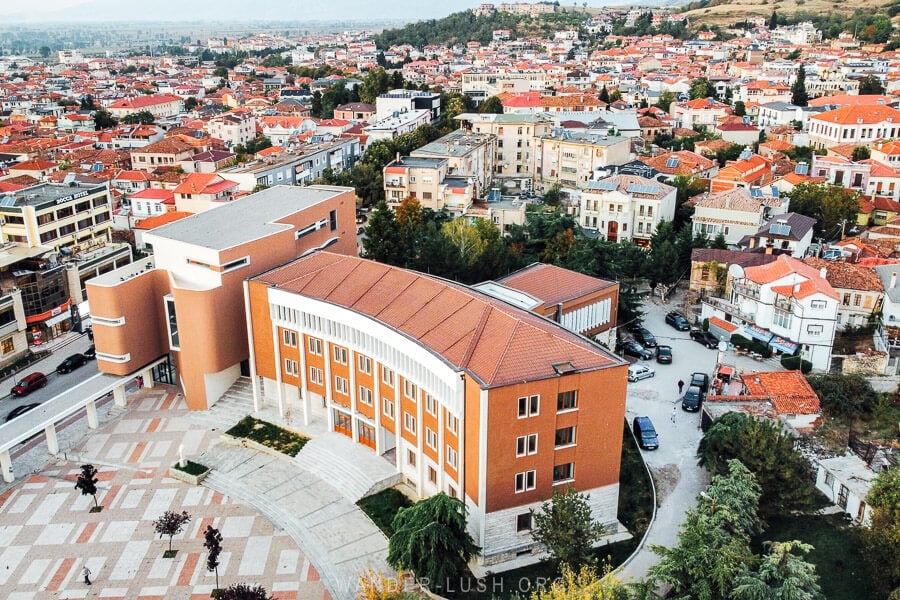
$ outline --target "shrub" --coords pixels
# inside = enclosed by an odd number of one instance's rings
[[[196,476],[200,475],[208,471],[210,469],[202,464],[187,460],[185,466],[181,468],[180,463],[175,463],[174,468],[184,472],[191,475]]]
[[[784,368],[790,370],[799,370],[804,374],[808,374],[812,368],[812,363],[803,359],[798,356],[791,356],[783,355],[780,360],[781,363]]]

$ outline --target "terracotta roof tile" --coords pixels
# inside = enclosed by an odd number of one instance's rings
[[[818,414],[820,410],[820,401],[805,377],[800,371],[755,372],[752,376],[744,376],[744,383],[749,395],[768,397],[779,414]]]

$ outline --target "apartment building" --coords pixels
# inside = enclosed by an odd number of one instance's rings
[[[435,123],[440,117],[441,112],[440,99],[440,94],[436,93],[414,90],[396,89],[380,95],[376,98],[376,108],[375,121],[380,121],[388,118],[398,113],[411,112],[423,110],[428,111],[428,123]]]
[[[743,238],[754,236],[763,224],[774,217],[786,213],[789,201],[787,197],[765,197],[753,190],[741,187],[721,192],[712,193],[694,202],[693,228],[694,234],[705,235],[712,239],[722,232],[728,245],[737,245]]]
[[[245,284],[251,353],[250,370],[254,399],[302,416],[305,423],[318,422],[381,455],[392,452],[396,468],[422,498],[441,492],[463,499],[469,510],[469,528],[482,553],[479,560],[485,565],[541,553],[531,536],[532,514],[558,485],[571,485],[587,495],[594,520],[615,527],[627,363],[596,344],[543,317],[459,284],[403,269],[325,251],[316,252],[252,278]]]
[[[205,127],[210,136],[223,140],[228,148],[254,140],[257,136],[257,123],[255,115],[250,110],[236,110],[218,116],[210,120]]]
[[[329,247],[334,253],[357,254],[354,193],[352,188],[277,186],[143,233],[144,242],[154,250],[151,257],[88,281],[98,365],[102,372],[126,376],[159,361],[153,377],[181,385],[189,408],[200,411],[214,404],[243,371],[247,373],[249,354],[243,285],[245,279],[318,248]]]
[[[173,95],[159,94],[138,96],[133,98],[123,98],[112,103],[106,108],[114,118],[119,119],[128,115],[144,111],[148,111],[157,118],[176,116],[184,110],[184,103],[182,98]]]
[[[463,178],[473,184],[472,196],[478,198],[486,195],[493,181],[493,166],[497,140],[492,134],[469,133],[460,129],[450,133],[413,151],[410,156],[414,158],[425,158],[446,159],[449,177]]]
[[[461,72],[461,91],[468,96],[478,105],[489,97],[498,95],[503,92],[518,93],[532,91],[542,91],[553,85],[559,77],[554,76],[547,72],[542,70],[470,69]]]
[[[810,116],[809,139],[810,145],[821,150],[840,144],[853,144],[871,146],[878,141],[900,137],[900,110],[882,105],[851,105]]]
[[[632,241],[643,246],[649,246],[650,239],[659,223],[664,220],[673,221],[676,203],[677,189],[657,181],[634,175],[624,175],[620,174],[597,181],[588,182],[587,187],[581,192],[579,219],[583,228],[596,231],[607,240],[614,242]]]
[[[619,136],[610,136],[587,132],[573,132],[559,128],[535,140],[538,159],[534,173],[542,190],[557,184],[564,188],[575,190],[584,189],[597,171],[612,165],[620,165],[630,161],[631,143],[630,138]]]
[[[464,214],[475,198],[475,183],[464,177],[451,176],[448,158],[423,158],[410,156],[397,159],[388,164],[384,169],[384,187],[387,204],[392,208],[397,208],[404,199],[409,198],[417,199],[423,207],[438,211],[446,207],[454,217]]]
[[[685,128],[706,127],[711,130],[723,119],[732,113],[731,108],[727,105],[719,102],[712,98],[700,98],[684,102],[673,102],[670,107],[670,113],[677,127]]]
[[[844,261],[829,261],[819,258],[812,257],[804,259],[804,263],[822,272],[840,299],[837,315],[837,329],[841,330],[847,327],[855,327],[864,326],[872,320],[875,314],[881,311],[885,293],[885,288],[878,274],[871,268]]]
[[[423,125],[431,123],[431,112],[423,109],[398,112],[389,115],[384,118],[376,119],[362,129],[368,137],[368,143],[380,140],[390,140],[396,137],[413,131]]]

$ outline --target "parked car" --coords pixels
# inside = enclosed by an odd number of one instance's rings
[[[34,372],[22,378],[11,390],[11,394],[15,396],[25,396],[38,389],[44,387],[47,383],[47,376],[40,372]]]
[[[635,340],[627,340],[621,343],[621,351],[623,355],[636,357],[645,360],[652,358],[652,353]]]
[[[690,324],[686,317],[676,312],[669,312],[665,318],[665,322],[679,331],[686,331],[690,330]]]
[[[691,412],[695,412],[699,410],[703,397],[703,393],[699,387],[695,385],[690,385],[682,398],[682,409]]]
[[[6,420],[8,422],[24,413],[29,411],[40,405],[40,403],[30,403],[32,404],[23,405],[15,408],[7,415]]]
[[[83,354],[88,360],[92,360],[96,359],[96,354],[95,345],[92,344]]]
[[[647,366],[638,364],[633,364],[628,367],[628,382],[635,382],[643,379],[650,378],[655,376],[655,371],[651,368]]]
[[[706,373],[698,372],[694,372],[691,377],[689,385],[699,387],[701,391],[704,395],[708,393],[709,383],[709,377]]]
[[[637,440],[639,445],[642,449],[651,450],[657,449],[659,445],[658,437],[654,427],[648,416],[638,416],[633,419],[633,432]]]
[[[673,358],[671,346],[665,345],[658,345],[656,348],[656,362],[663,364],[671,364]]]
[[[636,327],[633,333],[636,341],[637,341],[646,348],[653,348],[657,346],[657,343],[656,339],[650,331],[644,327]]]
[[[707,348],[714,349],[718,347],[719,341],[713,334],[708,331],[701,329],[692,329],[690,333],[690,337],[697,342],[706,346]]]
[[[56,372],[62,374],[68,373],[79,367],[85,365],[88,359],[82,353],[76,353],[69,356],[56,368]]]

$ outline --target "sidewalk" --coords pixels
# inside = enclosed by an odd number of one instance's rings
[[[101,598],[137,600],[180,599],[207,599],[215,584],[215,575],[206,569],[203,532],[208,524],[219,529],[223,537],[219,571],[220,588],[239,581],[261,585],[281,600],[331,599],[317,572],[296,542],[253,509],[209,488],[186,485],[167,476],[168,467],[178,461],[181,444],[187,457],[200,455],[217,440],[219,433],[193,426],[187,408],[172,386],[160,386],[131,393],[127,409],[112,409],[109,401],[100,411],[101,428],[80,439],[78,421],[63,430],[74,438],[70,444],[61,443],[68,459],[49,457],[40,436],[17,451],[37,472],[0,493],[0,597],[11,600]],[[161,558],[169,542],[156,534],[151,523],[166,511],[187,511],[192,517],[184,532],[174,537],[173,548],[179,551],[174,559]],[[97,500],[104,510],[91,514],[92,499],[73,488],[80,465],[88,461],[99,470]],[[84,584],[79,573],[87,565],[93,574],[91,587]]]

